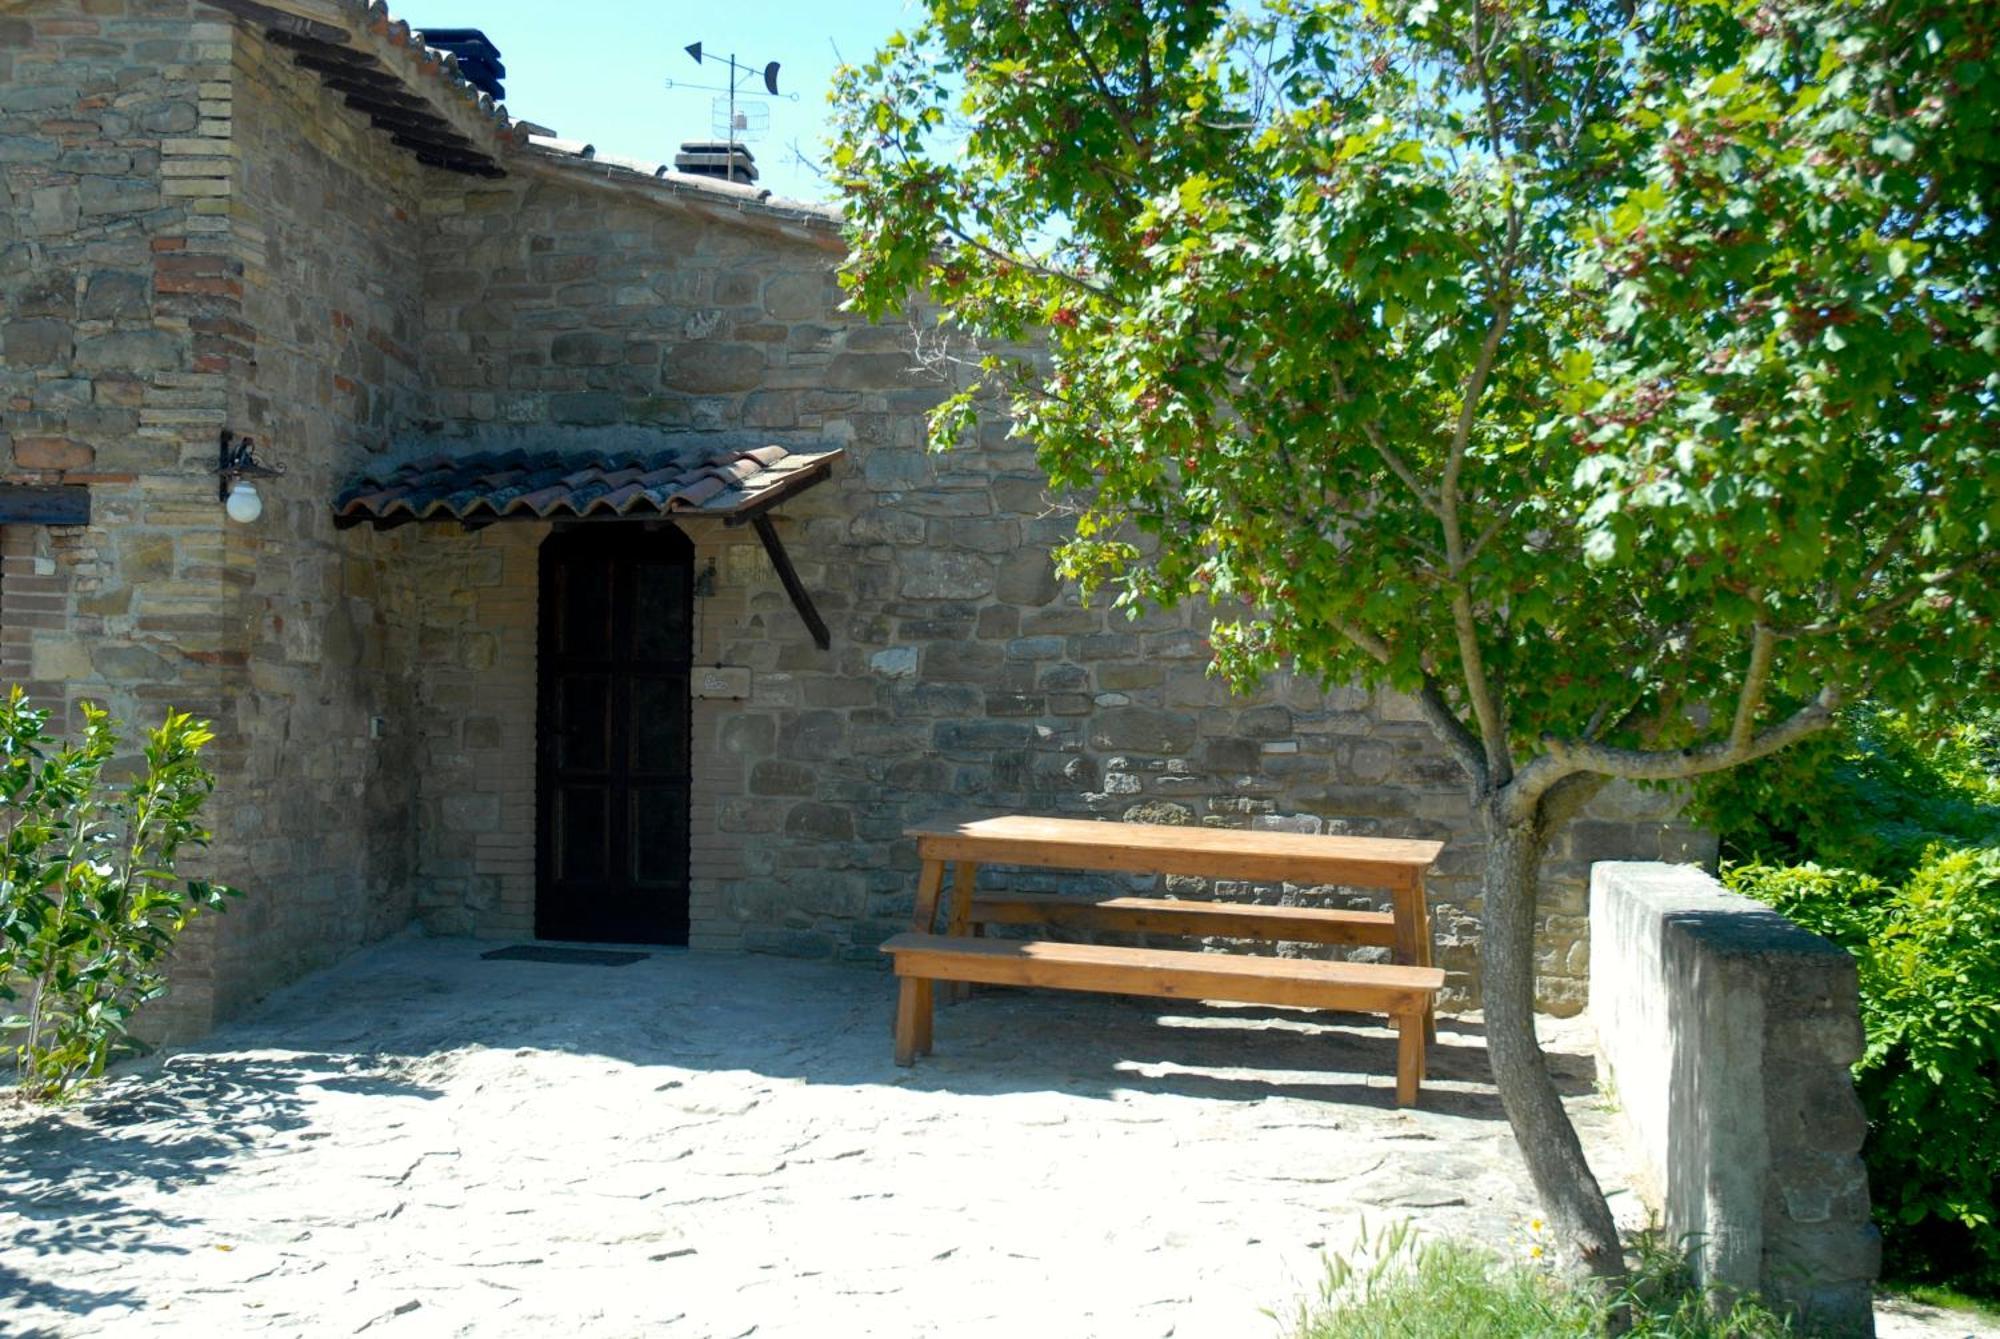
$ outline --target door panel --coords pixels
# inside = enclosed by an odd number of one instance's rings
[[[564,785],[555,790],[551,821],[553,828],[553,864],[557,881],[569,885],[602,880],[612,866],[608,845],[610,837],[610,794],[606,787]]]
[[[688,925],[692,548],[678,530],[602,524],[556,533],[542,547],[538,870],[536,933],[543,938],[685,944]]]
[[[574,671],[561,680],[555,704],[555,764],[564,773],[602,772],[608,768],[611,754],[611,675]]]
[[[631,792],[631,875],[635,883],[651,886],[685,885],[688,875],[686,832],[688,820],[685,787],[636,787]]]

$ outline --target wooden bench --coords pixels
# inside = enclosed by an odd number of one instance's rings
[[[895,1031],[895,1063],[906,1066],[932,1048],[933,981],[962,982],[1388,1014],[1398,1031],[1397,1104],[1406,1107],[1416,1103],[1425,1069],[1425,1027],[1445,973],[1434,967],[1313,961],[1195,952],[905,933],[886,940],[881,949],[892,955],[900,982]]]

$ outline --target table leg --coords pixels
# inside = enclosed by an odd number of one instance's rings
[[[1396,1014],[1395,1024],[1398,1035],[1398,1056],[1396,1090],[1396,1102],[1399,1107],[1416,1106],[1425,1069],[1424,1014],[1420,1011]]]
[[[1435,965],[1434,933],[1428,909],[1427,894],[1421,873],[1416,876],[1417,887],[1414,903],[1419,919],[1419,934],[1420,964],[1427,967]],[[1436,995],[1428,998],[1425,1013],[1425,1035],[1427,1044],[1436,1044]]]
[[[912,929],[917,933],[928,934],[933,932],[943,880],[943,863],[926,859],[922,862],[916,894]],[[914,1000],[910,993],[911,987],[906,979],[893,1025],[897,1041],[898,1064],[911,1063],[901,1058],[904,1053],[905,1007],[914,1009]],[[925,1004],[928,1011],[930,985],[925,982]]]
[[[955,937],[966,937],[971,931],[971,908],[978,865],[974,862],[961,860],[955,865],[953,893],[947,933]],[[972,984],[966,982],[952,982],[945,985],[940,996],[940,1003],[950,1005],[969,998]]]
[[[934,995],[934,982],[928,979],[918,981],[914,1042],[916,1054],[927,1056],[933,1052]]]
[[[920,993],[930,983],[913,978],[904,977],[899,979],[899,994],[894,1030],[894,1059],[896,1066],[907,1067],[912,1065],[918,1050]]]
[[[935,860],[925,859],[922,864],[915,899],[913,926],[914,931],[921,934],[932,934],[943,882],[943,863]]]
[[[1392,949],[1392,961],[1400,965],[1432,966],[1432,947],[1426,895],[1421,876],[1417,876],[1410,887],[1396,890],[1393,895],[1394,927],[1394,943]],[[1425,1010],[1422,1018],[1423,1030],[1427,1038],[1435,1040],[1434,1006]]]

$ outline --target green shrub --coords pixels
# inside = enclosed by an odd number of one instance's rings
[[[1760,761],[1706,778],[1697,791],[1692,815],[1718,833],[1726,859],[1773,864],[1812,862],[1896,879],[1915,867],[1933,846],[2000,845],[2000,711],[1987,711],[1947,728],[1932,728],[1911,716],[1865,707],[1846,712],[1840,726]]]
[[[1298,1339],[1567,1339],[1611,1333],[1656,1339],[1791,1339],[1791,1325],[1752,1299],[1723,1297],[1694,1283],[1685,1254],[1666,1248],[1655,1234],[1641,1234],[1632,1242],[1633,1270],[1626,1287],[1609,1299],[1562,1277],[1534,1259],[1511,1262],[1477,1247],[1451,1240],[1420,1242],[1407,1225],[1397,1225],[1365,1241],[1352,1256],[1332,1255],[1317,1302],[1300,1307],[1294,1331]]]
[[[1857,957],[1867,1047],[1854,1076],[1872,1125],[1864,1152],[1891,1275],[1958,1281],[1984,1293],[2000,1292],[2000,1229],[1995,1194],[2000,1181],[2000,995],[2000,846],[1952,850],[1939,846],[1898,884],[1851,870],[1745,865],[1725,871],[1731,887],[1771,904],[1796,922],[1848,947]]]
[[[1849,714],[1842,729],[1716,780],[1700,793],[1696,812],[1717,829],[1734,862],[1724,865],[1724,882],[1849,949],[1857,957],[1867,1049],[1854,1074],[1872,1125],[1864,1154],[1891,1277],[1945,1281],[1988,1295],[2000,1294],[2000,1225],[1996,1225],[1996,1185],[2000,1179],[2000,1012],[2000,713],[1989,711],[1941,731],[1896,714],[1866,708]]]
[[[17,687],[0,707],[0,798],[0,1001],[26,1000],[25,1011],[0,1018],[0,1041],[13,1057],[22,1093],[32,1098],[57,1099],[101,1072],[124,1041],[133,1010],[166,991],[162,964],[176,937],[198,911],[220,907],[232,890],[201,881],[176,879],[175,864],[182,851],[206,845],[208,834],[196,822],[215,781],[198,763],[199,750],[213,738],[204,724],[174,711],[146,737],[141,764],[130,782],[119,786],[104,777],[118,749],[117,727],[102,710],[86,704],[82,742],[67,746],[46,733],[47,713],[30,708]]]

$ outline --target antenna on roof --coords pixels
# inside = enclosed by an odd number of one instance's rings
[[[760,76],[767,94],[795,102],[800,99],[797,93],[781,93],[778,84],[780,62],[772,61],[760,68],[740,63],[733,52],[725,58],[728,77],[723,85],[709,85],[665,79],[664,87],[703,91],[727,95],[714,100],[714,134],[727,142],[727,162],[734,163],[741,142],[768,129],[770,108],[760,100],[740,100],[739,95],[746,81]],[[705,62],[703,42],[697,41],[683,48],[698,65]]]

